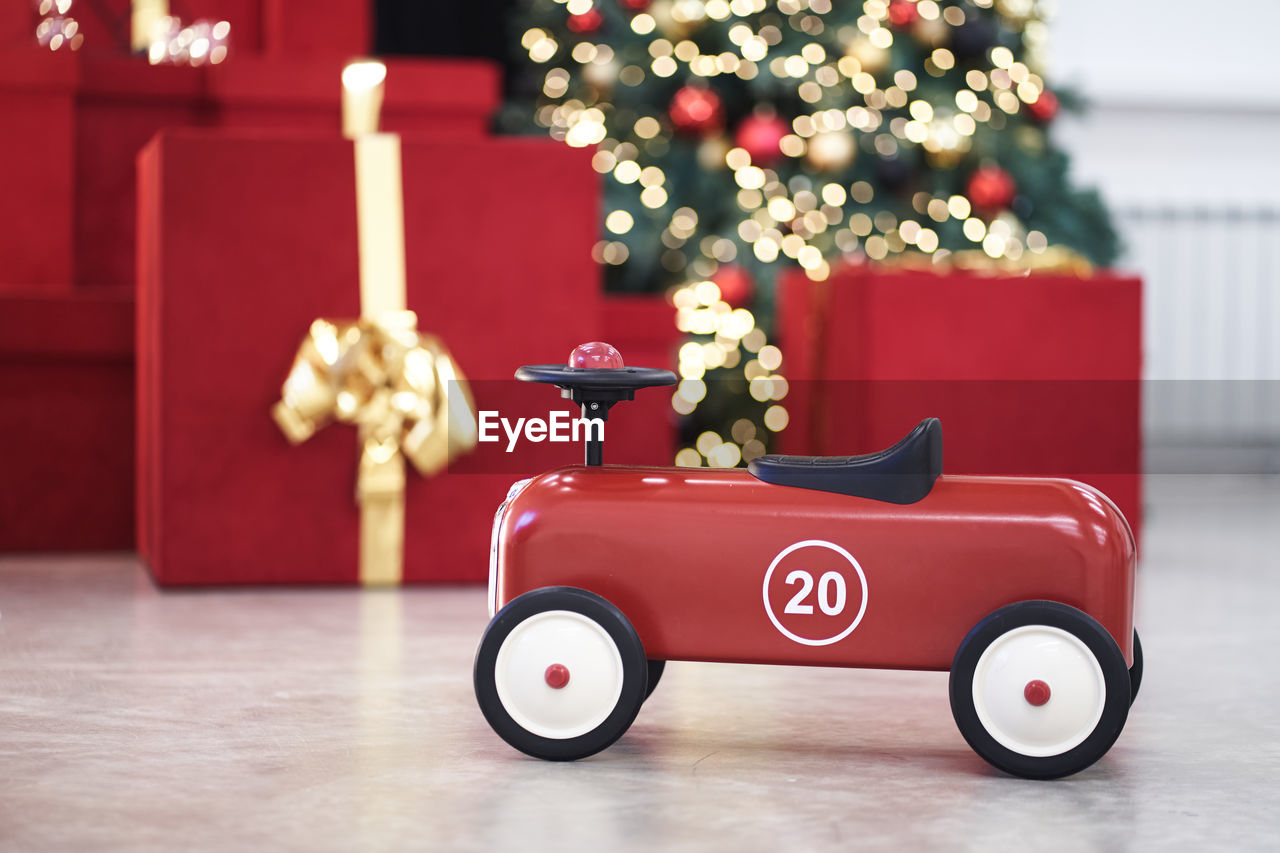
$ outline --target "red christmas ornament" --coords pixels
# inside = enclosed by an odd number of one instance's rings
[[[604,19],[598,10],[593,7],[584,13],[568,15],[567,28],[576,33],[594,33],[600,28]]]
[[[746,151],[751,157],[753,164],[766,167],[778,162],[782,157],[780,146],[781,139],[791,131],[788,124],[774,113],[756,113],[747,117],[739,124],[735,136],[735,144]]]
[[[967,187],[967,195],[974,207],[989,212],[1002,210],[1011,203],[1016,192],[1016,184],[1007,171],[996,165],[981,166],[970,178]]]
[[[1055,117],[1059,109],[1059,102],[1056,96],[1048,90],[1043,90],[1036,101],[1026,105],[1026,110],[1033,119],[1040,123],[1047,123]]]
[[[672,98],[669,108],[669,116],[674,128],[681,132],[702,135],[707,135],[720,129],[723,124],[723,109],[720,97],[712,90],[698,86],[686,85],[679,89]]]
[[[915,0],[891,0],[888,11],[889,18],[892,24],[899,27],[907,26],[915,22],[919,16],[919,12]]]
[[[740,265],[723,265],[710,280],[720,288],[721,299],[735,308],[742,307],[750,303],[754,295],[754,280],[750,273]]]

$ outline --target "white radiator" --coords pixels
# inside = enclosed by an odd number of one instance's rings
[[[1280,208],[1130,207],[1116,209],[1117,224],[1127,248],[1121,266],[1138,270],[1144,278],[1144,432],[1148,445],[1230,445],[1277,446],[1280,438]]]

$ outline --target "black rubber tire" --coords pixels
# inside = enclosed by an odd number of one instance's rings
[[[1105,628],[1083,611],[1053,601],[1026,601],[1002,607],[981,620],[961,642],[952,665],[949,691],[953,716],[962,735],[977,754],[999,769],[1016,776],[1033,779],[1052,779],[1074,774],[1092,765],[1107,752],[1117,739],[1127,719],[1131,694],[1128,668],[1118,645]],[[986,648],[1010,630],[1029,625],[1041,625],[1058,628],[1072,634],[1086,646],[1100,666],[1103,676],[1105,696],[1100,720],[1083,742],[1062,754],[1040,757],[1016,752],[997,742],[980,721],[973,700],[973,680],[978,662]]]
[[[481,640],[474,664],[474,687],[480,709],[495,732],[513,747],[533,757],[558,761],[576,760],[597,753],[614,743],[632,724],[643,702],[648,679],[648,665],[641,641],[633,627],[617,607],[596,594],[573,587],[545,587],[520,595],[501,609],[491,621]],[[606,632],[617,648],[623,664],[623,685],[617,703],[606,719],[593,730],[574,738],[558,739],[538,735],[520,726],[505,709],[499,697],[495,677],[497,657],[504,641],[517,626],[534,615],[555,610],[573,611],[592,620]]]
[[[1136,700],[1142,680],[1144,668],[1142,648],[1138,634],[1135,629],[1133,640],[1133,655],[1134,661],[1133,666],[1129,668],[1129,673],[1131,689],[1130,705]]]
[[[651,659],[647,661],[647,670],[648,680],[645,695],[646,701],[653,692],[661,678],[665,669],[666,660],[653,660]]]

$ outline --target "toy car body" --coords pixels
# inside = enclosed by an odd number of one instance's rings
[[[1066,480],[942,475],[924,500],[905,505],[762,482],[743,469],[575,467],[553,470],[526,483],[511,500],[498,527],[491,584],[491,613],[525,592],[548,586],[570,586],[594,592],[622,610],[635,628],[650,659],[948,670],[959,644],[979,620],[1004,604],[1027,600],[1056,600],[1088,613],[1112,634],[1130,664],[1132,653],[1135,549],[1127,525],[1111,502],[1089,486]],[[840,574],[845,602],[839,613],[827,615],[819,603],[821,577],[831,570]],[[792,608],[814,607],[811,612],[786,614],[787,603],[808,581],[785,582],[787,574],[815,564],[812,591]],[[768,586],[785,587],[782,608],[766,606]],[[773,623],[789,615],[812,617],[797,620],[793,637]],[[769,570],[780,554],[797,546],[773,571]],[[860,615],[859,623],[845,636],[833,640]],[[836,592],[827,591],[829,610],[834,610]]]
[[[1082,770],[1107,751],[1121,730],[1141,676],[1141,652],[1133,626],[1135,547],[1131,530],[1112,502],[1088,485],[1061,479],[941,475],[941,425],[931,418],[887,452],[849,458],[765,457],[742,469],[576,466],[560,468],[514,485],[494,520],[489,587],[492,620],[476,660],[476,694],[491,725],[516,748],[546,759],[574,759],[601,750],[626,731],[668,660],[732,662],[951,671],[951,706],[962,733],[980,755],[1009,773],[1047,779]]]

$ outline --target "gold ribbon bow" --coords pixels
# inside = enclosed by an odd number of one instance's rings
[[[439,338],[417,332],[417,316],[406,308],[406,275],[400,137],[375,132],[383,68],[360,62],[349,86],[344,70],[344,93],[360,84],[359,90],[344,94],[344,126],[350,125],[354,146],[361,317],[357,320],[315,320],[300,347],[272,415],[289,441],[297,445],[331,420],[356,425],[361,448],[355,497],[361,509],[359,575],[364,584],[397,584],[403,576],[405,457],[424,477],[438,473],[455,457],[475,446],[478,436],[475,407],[464,377]]]
[[[404,525],[405,457],[422,476],[432,476],[477,443],[477,425],[474,404],[464,377],[439,338],[417,332],[414,311],[387,312],[375,319],[343,320],[316,319],[300,346],[282,390],[282,398],[273,408],[272,415],[290,443],[300,444],[331,420],[357,425],[361,449],[355,498],[360,506],[360,578],[365,584],[394,584],[402,577]]]

